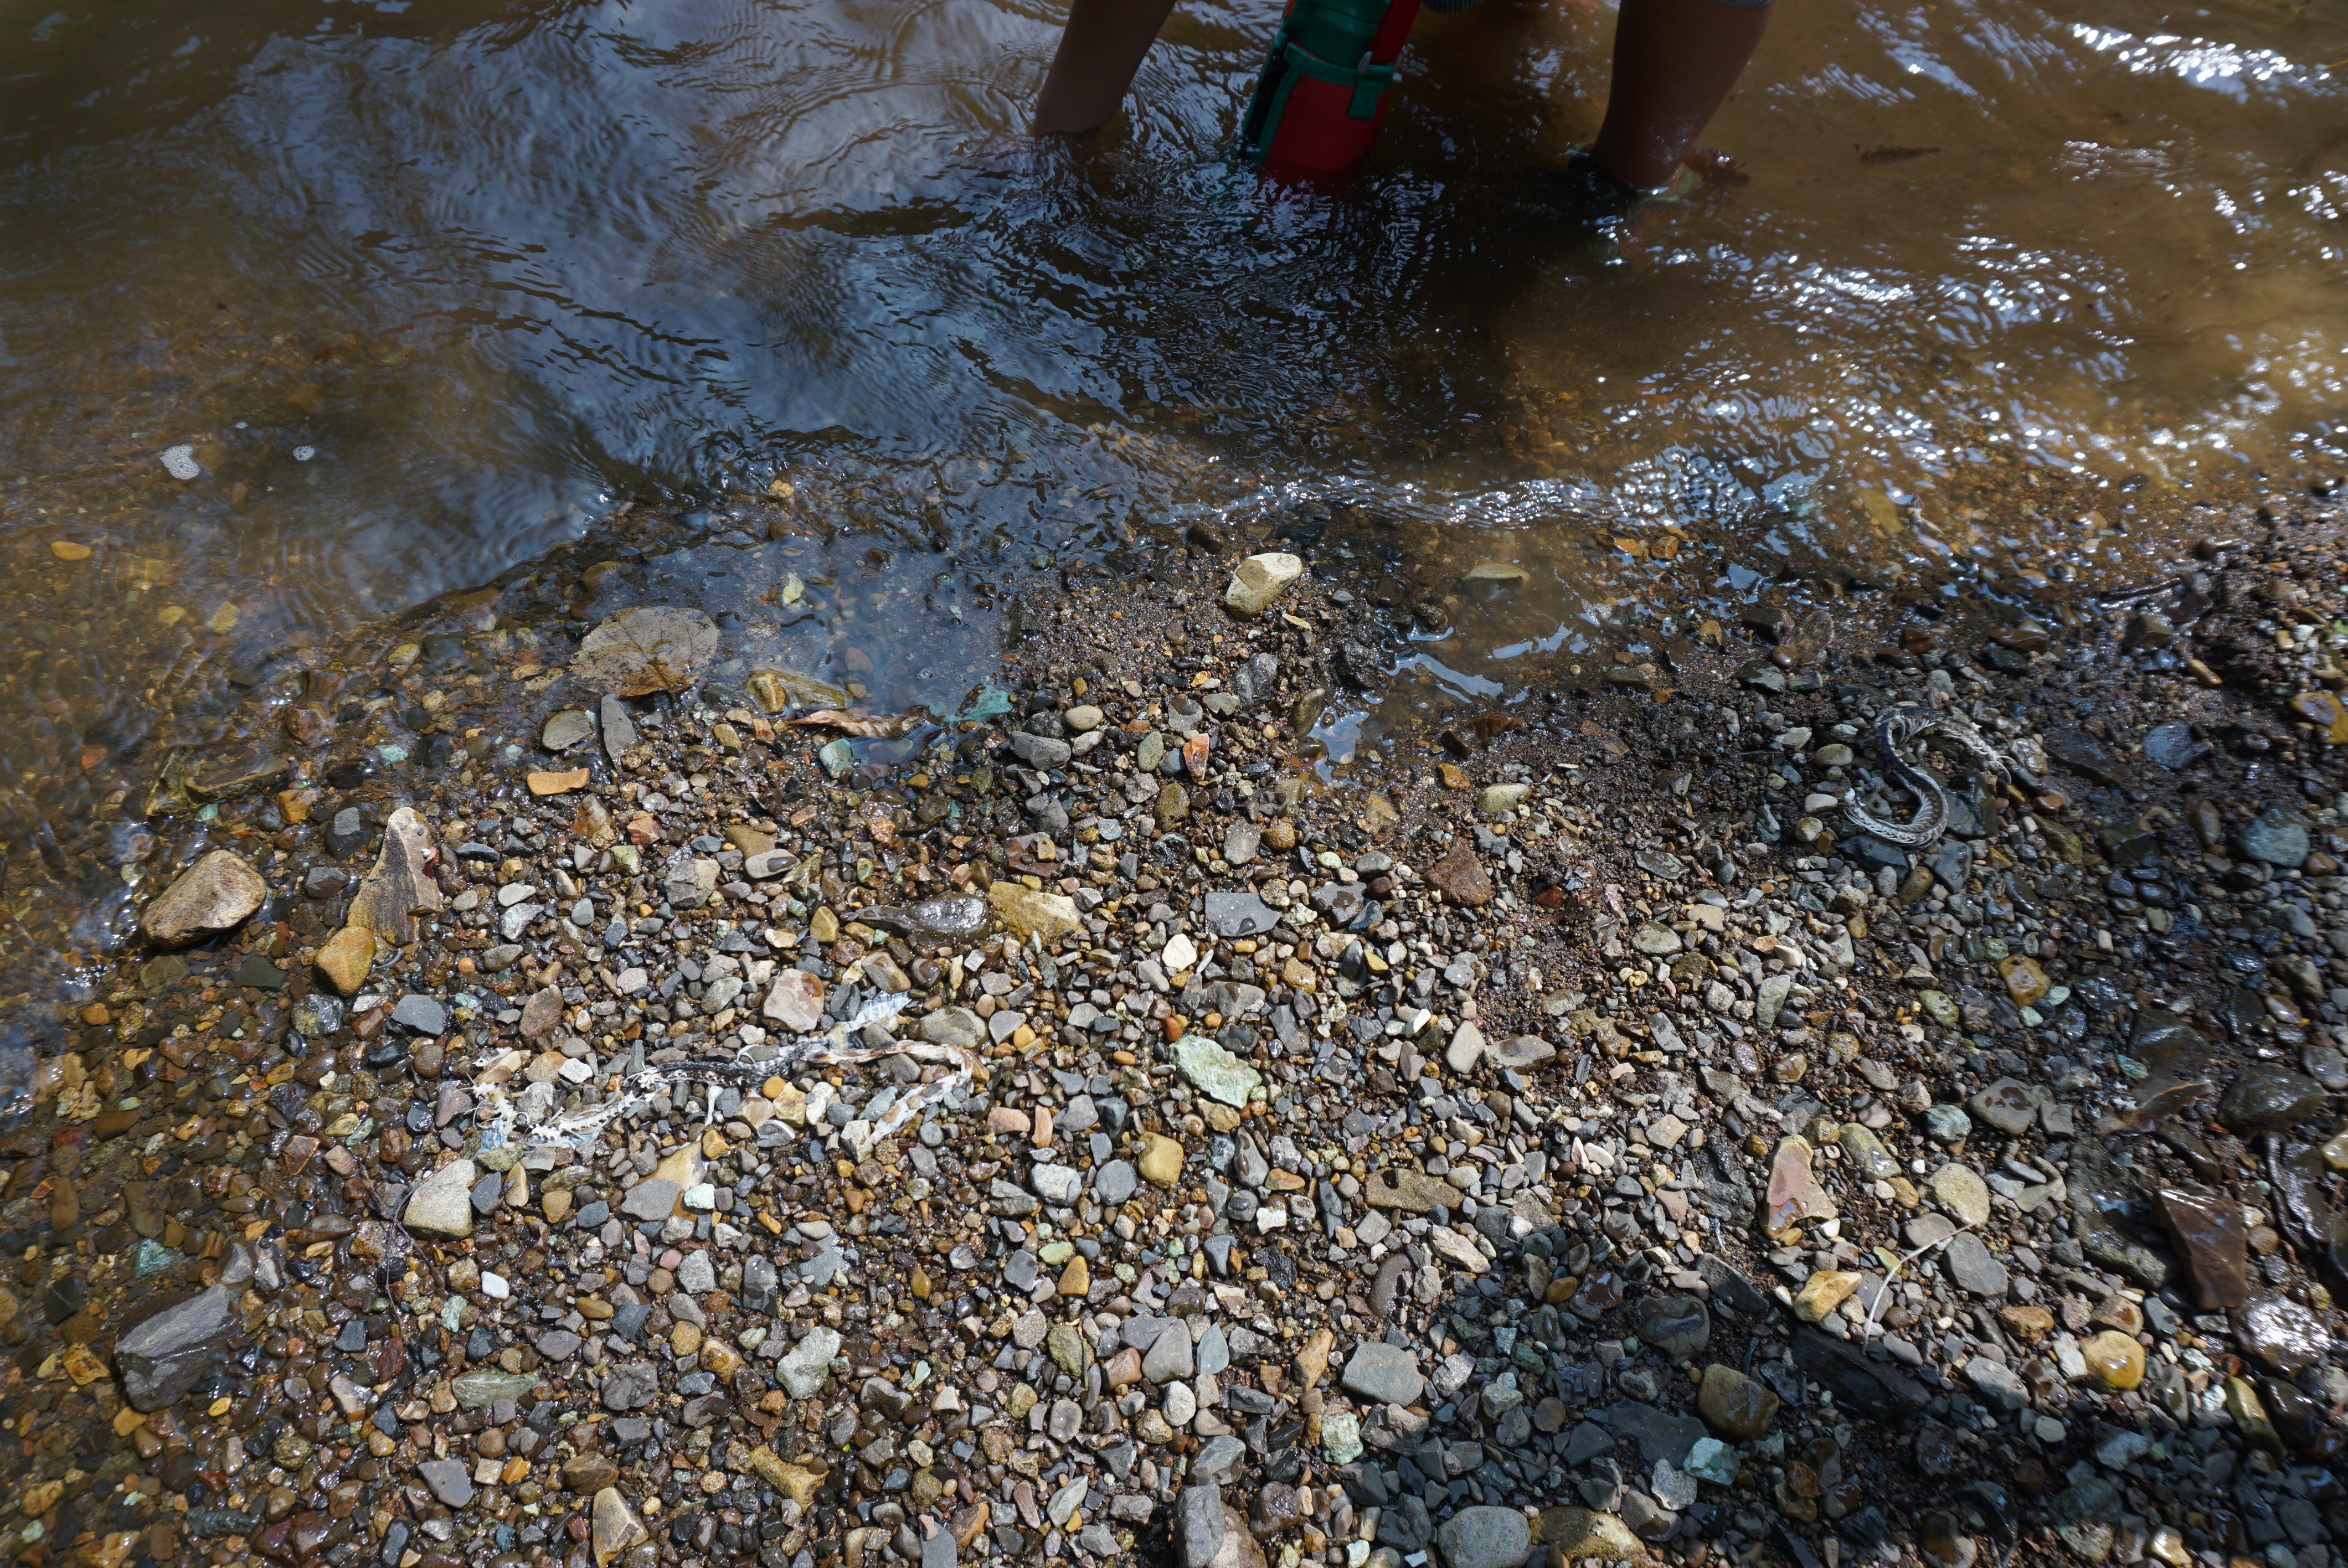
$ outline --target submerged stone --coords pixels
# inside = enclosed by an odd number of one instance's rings
[[[2169,1270],[2167,1260],[2123,1230],[2120,1221],[2127,1214],[2137,1186],[2131,1174],[2113,1159],[2104,1143],[2084,1137],[2074,1143],[2065,1178],[2074,1234],[2088,1258],[2121,1270],[2147,1287],[2156,1290],[2167,1282]]]
[[[2327,1356],[2332,1343],[2322,1319],[2308,1307],[2282,1295],[2262,1291],[2252,1296],[2233,1316],[2244,1349],[2279,1373],[2293,1378]]]
[[[2162,1186],[2152,1194],[2153,1209],[2168,1233],[2192,1282],[2198,1304],[2205,1310],[2225,1310],[2241,1306],[2249,1294],[2247,1234],[2240,1204],[2222,1195],[2176,1186]]]
[[[2313,1080],[2281,1063],[2256,1061],[2247,1064],[2221,1097],[2218,1108],[2219,1119],[2236,1132],[2280,1132],[2317,1115],[2325,1102],[2324,1091]]]
[[[240,1323],[233,1296],[226,1285],[215,1285],[142,1321],[117,1340],[116,1353],[125,1399],[137,1410],[150,1411],[167,1407],[186,1394],[228,1348]]]
[[[176,947],[232,928],[252,916],[267,897],[268,886],[257,870],[228,850],[215,850],[197,860],[149,905],[140,918],[141,927],[155,943]]]

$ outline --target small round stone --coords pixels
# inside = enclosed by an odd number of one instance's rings
[[[2082,1343],[2081,1350],[2092,1376],[2103,1386],[2114,1391],[2126,1392],[2135,1389],[2142,1382],[2147,1366],[2144,1350],[2135,1338],[2113,1329],[2096,1334]]]

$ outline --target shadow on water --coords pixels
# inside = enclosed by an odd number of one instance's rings
[[[0,19],[0,803],[18,957],[86,961],[117,930],[125,818],[171,747],[203,743],[267,663],[593,538],[626,502],[688,515],[706,536],[829,529],[842,558],[883,550],[901,588],[958,610],[896,619],[865,656],[919,668],[933,636],[992,634],[994,607],[1044,570],[1112,559],[1150,528],[1201,521],[1245,538],[1276,529],[1429,609],[1421,701],[1503,700],[1611,647],[1659,641],[1761,589],[1968,579],[2002,595],[2123,581],[2177,543],[2193,499],[2336,469],[2347,308],[2337,255],[2348,181],[2337,14],[2236,0],[2178,19],[2142,0],[2052,13],[2012,0],[1789,7],[1711,139],[1735,154],[1679,203],[1597,225],[1559,209],[1549,171],[1599,118],[1610,18],[1601,6],[1501,0],[1419,26],[1386,138],[1342,199],[1256,190],[1221,156],[1276,5],[1258,0],[1187,5],[1145,67],[1129,115],[1088,147],[1030,144],[1018,131],[1058,15],[1037,0],[885,9],[845,0],[554,5],[268,4],[198,20],[145,0],[90,0]],[[161,455],[184,445],[198,477],[173,478]]]

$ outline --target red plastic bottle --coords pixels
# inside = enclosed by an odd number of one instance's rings
[[[1394,67],[1419,11],[1422,0],[1292,0],[1270,49],[1242,123],[1241,154],[1264,168],[1324,177],[1343,174],[1359,162],[1374,141],[1394,79]]]

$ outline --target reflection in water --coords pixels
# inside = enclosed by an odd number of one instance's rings
[[[1035,1],[886,9],[840,1],[355,6],[276,0],[201,17],[144,0],[82,0],[0,16],[11,90],[0,103],[0,544],[13,564],[0,628],[0,782],[9,863],[73,882],[170,744],[201,739],[260,661],[543,554],[631,499],[697,506],[708,528],[845,528],[984,615],[1025,574],[1197,517],[1300,528],[1443,623],[1406,689],[1450,702],[1560,677],[1559,664],[1781,579],[1841,584],[1962,570],[2003,589],[2044,585],[2058,556],[2085,582],[2123,577],[2162,544],[2163,498],[2323,460],[2348,336],[2337,241],[2348,190],[2338,14],[2230,0],[2179,24],[2144,0],[2057,15],[2013,0],[1789,6],[1712,139],[1735,152],[1690,199],[1597,231],[1554,209],[1545,172],[1598,122],[1608,17],[1594,5],[1502,0],[1419,25],[1395,116],[1367,173],[1343,200],[1252,190],[1222,159],[1275,0],[1210,0],[1185,7],[1144,70],[1130,117],[1093,148],[1030,145],[1015,132],[1057,21]],[[1524,569],[1501,589],[1458,584],[1484,559]],[[158,454],[190,443],[201,477],[170,478]]]

